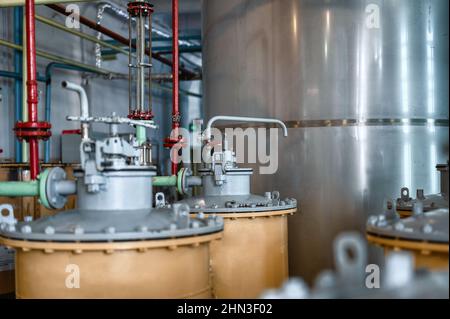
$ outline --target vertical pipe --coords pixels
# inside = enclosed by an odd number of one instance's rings
[[[152,59],[151,55],[152,51],[152,16],[150,13],[148,16],[148,27],[149,25],[148,32],[149,41],[148,44],[148,49],[150,53],[148,60],[150,66],[149,69],[149,77],[148,86],[149,106],[149,110],[150,114],[154,114],[152,112],[152,89],[151,85],[152,63]]]
[[[50,123],[51,119],[51,93],[52,89],[51,80],[52,82],[51,76],[48,76],[46,71],[46,85],[45,90],[46,88],[45,99],[45,121]],[[45,164],[50,162],[51,144],[50,138],[44,142],[44,160]]]
[[[22,43],[22,15],[23,15],[21,6],[14,8],[14,42],[19,45],[23,44]],[[21,111],[22,89],[22,79],[15,79],[15,122],[21,121]],[[14,71],[18,74],[21,70],[21,51],[15,49],[14,56]],[[18,164],[22,159],[22,155],[21,142],[16,137],[15,142],[15,160]]]
[[[26,14],[25,10],[22,10],[23,15],[22,18],[22,100],[21,98],[22,108],[21,112],[22,114],[22,122],[28,122],[27,96],[27,56],[25,53],[27,49],[27,41],[26,18]],[[28,147],[27,143],[24,139],[22,142],[22,163],[28,163]]]
[[[139,103],[140,111],[144,112],[145,110],[145,67],[145,42],[146,44],[145,37],[145,23],[141,10],[139,16],[139,32],[137,40],[140,42],[139,47],[139,61],[138,70],[140,71],[139,76],[139,83],[138,81],[140,87],[139,92],[140,93],[139,98]]]
[[[180,113],[179,112],[179,98],[178,94],[179,88],[179,59],[178,36],[178,0],[172,0],[172,26],[173,34],[172,39],[173,43],[172,66],[173,86],[172,107],[172,131],[174,139],[178,139],[179,134],[178,133]],[[178,153],[172,149],[174,151],[172,165],[172,173],[173,175],[177,174],[178,168],[177,157]]]
[[[34,0],[26,0],[26,22],[27,44],[27,48],[26,52],[27,58],[27,98],[29,122],[38,122],[38,114],[37,110],[38,102],[38,96],[36,64],[35,30],[35,9]],[[38,140],[33,138],[29,138],[30,160],[30,175],[32,180],[36,180],[39,170],[39,155]]]
[[[129,33],[129,82],[128,88],[129,98],[128,114],[131,114],[132,110],[132,101],[133,103],[132,94],[132,82],[133,78],[132,69],[132,61],[133,63],[132,56],[133,52],[132,41],[132,22],[131,24],[132,19],[130,18],[128,19]]]

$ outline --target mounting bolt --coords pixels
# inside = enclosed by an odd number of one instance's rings
[[[29,225],[25,225],[21,227],[21,232],[27,234],[32,232],[32,230],[30,226]]]
[[[108,226],[105,230],[105,233],[110,234],[114,234],[116,231],[115,227],[111,226],[109,228]]]
[[[31,216],[27,215],[29,216],[24,216],[24,222],[32,222],[33,220],[33,216]]]
[[[422,230],[423,233],[428,234],[429,234],[433,232],[433,228],[430,224],[427,224],[423,225],[421,230]]]
[[[405,228],[404,224],[401,222],[399,222],[394,225],[395,230],[399,231],[403,231]]]
[[[377,224],[378,220],[378,216],[370,216],[368,220],[368,224],[374,226]]]
[[[47,226],[44,231],[45,233],[45,234],[49,235],[53,235],[55,233],[55,229],[51,226]]]
[[[144,226],[139,226],[137,229],[138,232],[146,232],[148,231],[148,227],[143,225]]]
[[[82,235],[84,233],[84,229],[82,227],[78,226],[77,225],[74,229],[74,234],[77,235]]]

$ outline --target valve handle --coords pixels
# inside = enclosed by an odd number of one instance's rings
[[[158,127],[153,120],[135,120],[123,117],[116,116],[113,112],[112,116],[94,117],[71,116],[67,116],[66,119],[69,121],[79,121],[83,123],[90,123],[94,122],[96,123],[113,124],[124,124],[140,126],[155,129],[159,128]]]

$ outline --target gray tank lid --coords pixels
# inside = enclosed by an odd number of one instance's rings
[[[62,242],[85,241],[97,242],[162,239],[203,235],[223,231],[223,219],[218,216],[204,216],[190,217],[188,207],[184,205],[174,205],[169,208],[156,208],[152,210],[114,211],[69,210],[33,221],[14,223],[4,222],[0,224],[0,235],[8,238],[41,241],[58,241]]]
[[[268,192],[263,196],[251,194],[247,195],[234,195],[196,196],[179,201],[178,203],[186,204],[190,207],[190,211],[196,213],[233,213],[256,212],[261,212],[283,210],[292,209],[297,207],[297,203],[296,199],[288,198],[281,200],[278,192]]]
[[[448,208],[443,208],[424,213],[401,219],[397,216],[384,214],[371,216],[368,220],[366,229],[368,233],[378,236],[400,239],[419,241],[424,241],[440,243],[449,243],[449,212]]]

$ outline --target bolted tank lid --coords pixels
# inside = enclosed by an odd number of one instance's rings
[[[276,191],[272,192],[266,192],[264,196],[251,194],[245,195],[227,195],[205,196],[196,196],[179,201],[178,203],[186,204],[190,207],[190,211],[196,213],[233,213],[256,212],[262,212],[282,210],[293,209],[297,208],[297,203],[296,199],[288,198],[281,200],[280,197],[279,192]]]
[[[202,235],[223,231],[223,219],[218,216],[198,216],[194,218],[189,215],[189,206],[180,204],[175,204],[160,208],[155,208],[151,210],[115,211],[107,211],[71,210],[62,212],[55,215],[42,218],[32,221],[17,222],[14,218],[0,218],[0,235],[7,238],[37,241],[78,242],[96,242],[145,240],[175,238]]]
[[[448,208],[443,208],[430,211],[424,214],[421,204],[416,204],[414,208],[414,214],[410,217],[404,219],[400,219],[399,215],[391,209],[382,214],[369,217],[367,224],[366,230],[368,234],[391,238],[418,241],[424,241],[438,243],[449,243],[449,212]],[[395,205],[392,207],[395,209]]]

